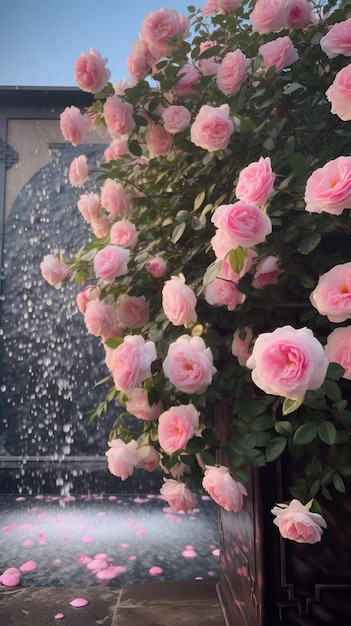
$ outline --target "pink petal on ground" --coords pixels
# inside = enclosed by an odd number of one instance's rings
[[[216,557],[219,557],[220,555],[220,551],[217,547],[216,549],[212,550],[212,555]]]
[[[2,529],[4,531],[8,531],[12,529],[12,525],[6,525],[8,526],[3,526]]]
[[[57,558],[53,560],[52,563],[54,565],[60,565],[62,562],[60,558]]]
[[[101,511],[97,513],[97,516],[106,516],[106,512],[105,511]]]
[[[157,576],[163,573],[163,569],[162,568],[157,566],[154,566],[149,569],[149,574],[152,576]]]
[[[121,566],[112,566],[100,571],[96,573],[96,578],[100,580],[109,580],[117,577],[122,574],[126,572],[126,568],[125,568]]]
[[[185,558],[193,558],[197,556],[195,551],[193,550],[185,550],[182,552],[182,556]]]
[[[76,598],[69,603],[72,607],[79,608],[87,605],[88,603],[88,601],[86,599],[79,597],[77,598]]]
[[[44,499],[44,496],[42,495],[37,495],[36,494],[35,499],[40,500]]]
[[[82,555],[77,558],[77,562],[83,564],[89,563],[92,559],[87,555]]]
[[[27,572],[34,571],[37,567],[37,563],[33,560],[29,560],[20,566],[19,568],[21,572]]]
[[[26,500],[26,498],[24,497],[17,497],[16,500],[17,502],[21,502]]]
[[[121,543],[120,546],[120,548],[126,549],[129,548],[129,544],[127,543]]]
[[[102,570],[107,568],[108,566],[108,564],[106,560],[104,559],[94,559],[87,563],[86,567],[91,570]]]
[[[128,558],[128,560],[133,561],[137,560],[138,557],[135,555],[130,555]]]
[[[0,576],[0,581],[2,585],[9,587],[17,586],[19,584],[20,580],[20,575],[18,574],[2,574],[4,575]]]
[[[32,547],[34,545],[34,541],[30,539],[29,539],[22,541],[22,546],[25,547]]]
[[[92,536],[90,535],[84,535],[82,538],[82,542],[88,544],[88,543],[92,543],[94,540]]]
[[[148,531],[145,529],[139,529],[138,531],[137,529],[136,535],[139,536],[144,536],[148,534]]]
[[[94,559],[107,559],[109,558],[107,553],[99,553],[94,556]]]
[[[109,501],[113,501],[117,499],[117,497],[112,495],[108,497],[108,499]]]
[[[189,544],[185,546],[185,549],[188,550],[194,550],[194,546],[191,544]]]
[[[14,567],[9,567],[4,571],[2,575],[19,575],[20,577],[20,570],[18,568]]]
[[[54,618],[56,619],[60,619],[64,618],[64,614],[62,613],[59,613],[55,614]]]

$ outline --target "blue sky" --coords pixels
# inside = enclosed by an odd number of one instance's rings
[[[101,52],[102,56],[109,59],[108,66],[111,71],[111,82],[127,77],[126,60],[133,42],[137,40],[142,20],[150,11],[165,7],[174,8],[187,15],[187,6],[193,4],[197,7],[204,5],[204,0],[200,3],[187,0],[1,0],[1,15],[2,31],[0,39],[0,86],[75,86],[73,71],[75,59],[84,51],[94,48]]]

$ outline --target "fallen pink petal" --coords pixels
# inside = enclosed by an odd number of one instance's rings
[[[4,575],[0,576],[0,580],[1,584],[7,587],[11,587],[16,586],[19,584],[20,580],[20,575],[18,574],[2,574]]]
[[[61,619],[65,617],[63,613],[58,613],[54,615],[54,618],[57,619]]]
[[[88,604],[88,600],[85,599],[81,597],[77,597],[79,598],[76,598],[69,603],[72,607],[79,608],[86,606]]]
[[[19,568],[21,572],[28,572],[33,571],[37,569],[37,565],[36,561],[32,560],[29,560],[21,565]]]

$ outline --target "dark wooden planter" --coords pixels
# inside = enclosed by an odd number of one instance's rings
[[[221,553],[220,558],[221,575],[218,587],[218,594],[227,626],[351,626],[351,497],[342,495],[331,502],[323,501],[323,513],[328,525],[320,543],[312,545],[302,544],[282,539],[269,511],[276,503],[292,499],[285,486],[292,482],[289,478],[291,469],[284,460],[258,470],[249,469],[250,483],[242,511],[238,513],[219,512],[219,524]],[[232,416],[230,409],[220,408],[216,417],[217,432],[221,441],[229,441]],[[227,465],[224,454],[218,456],[218,463]]]

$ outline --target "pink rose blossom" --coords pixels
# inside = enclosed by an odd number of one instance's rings
[[[44,256],[42,261],[40,265],[41,274],[44,279],[49,284],[57,289],[61,287],[63,281],[67,280],[69,277],[69,273],[70,271],[68,266],[58,258],[58,256],[54,254],[50,254]]]
[[[351,156],[340,156],[314,171],[307,181],[305,193],[306,211],[320,213],[323,211],[333,215],[340,215],[344,209],[351,209]]]
[[[252,379],[255,384],[266,393],[293,399],[302,398],[308,390],[318,389],[323,384],[328,366],[328,360],[325,355],[323,348],[310,329],[306,328],[296,329],[290,326],[285,326],[276,329],[272,332],[259,335],[255,342],[252,354],[245,365],[252,370]]]
[[[247,361],[251,353],[251,344],[253,336],[252,328],[248,327],[243,328],[245,329],[237,329],[234,333],[231,349],[232,354],[237,357],[238,361],[241,366],[246,366]]]
[[[253,32],[257,32],[260,34],[268,34],[274,31],[278,31],[284,27],[284,13],[282,4],[282,0],[257,0],[253,10],[249,17],[252,27]]]
[[[322,528],[326,528],[327,525],[323,517],[319,514],[310,512],[310,510],[298,500],[294,499],[288,504],[277,504],[271,511],[276,517],[273,521],[276,526],[278,526],[279,531],[283,538],[292,540],[301,543],[313,544],[320,541],[323,532]]]
[[[145,141],[151,157],[155,157],[166,156],[172,151],[173,147],[173,137],[165,128],[160,125],[153,125],[148,127],[145,137]]]
[[[151,472],[155,471],[159,467],[160,461],[160,455],[156,449],[152,446],[148,445],[138,446],[136,454],[137,463],[145,470]]]
[[[216,209],[212,217],[212,221],[218,229],[217,238],[223,236],[233,249],[239,246],[247,248],[254,246],[264,241],[267,235],[271,233],[272,229],[270,218],[255,205],[247,203],[242,200],[230,205],[222,205]]]
[[[182,274],[178,276],[172,276],[171,279],[165,282],[162,292],[162,302],[163,310],[168,319],[176,326],[184,325],[197,320],[197,314],[195,310],[196,304],[196,297],[193,291],[185,282],[185,278]]]
[[[162,8],[159,10],[153,11],[146,16],[142,22],[141,31],[143,37],[148,44],[151,52],[158,58],[162,56],[166,56],[176,47],[170,44],[170,40],[178,36],[181,40],[187,36],[189,26],[188,21],[183,15],[172,9]]]
[[[271,255],[261,259],[257,264],[254,276],[252,282],[252,286],[257,289],[260,289],[269,284],[277,284],[280,275],[283,271],[278,266],[277,261],[278,261],[277,257]]]
[[[79,198],[77,205],[80,212],[85,221],[90,224],[93,221],[98,219],[100,210],[100,198],[98,194],[91,192],[87,194],[82,194]]]
[[[83,52],[80,57],[76,60],[74,70],[75,79],[80,89],[85,92],[92,93],[96,93],[102,90],[106,85],[110,77],[110,71],[105,67],[108,59],[103,59],[98,51],[90,48],[90,53]]]
[[[106,179],[101,189],[101,204],[108,213],[113,217],[128,217],[131,212],[131,207],[129,201],[130,200],[129,196],[125,191],[122,185],[113,179]]]
[[[87,285],[81,293],[77,294],[76,301],[79,311],[84,315],[86,308],[88,302],[99,298],[101,292],[99,287],[95,285]]]
[[[202,54],[211,48],[217,45],[215,41],[211,40],[201,41],[199,48],[200,50],[200,57],[196,63],[196,65],[200,71],[203,76],[211,76],[217,73],[219,65],[219,59],[213,56],[211,57],[201,58]]]
[[[245,301],[245,295],[239,291],[234,282],[217,277],[212,282],[207,285],[205,293],[205,299],[210,305],[217,306],[226,306],[229,311],[234,311],[237,305]]]
[[[204,477],[202,483],[203,487],[217,504],[222,507],[227,511],[239,512],[242,508],[243,504],[243,496],[247,496],[247,490],[243,484],[233,479],[227,467],[221,466],[206,466]]]
[[[162,411],[162,401],[150,405],[147,390],[139,387],[136,387],[130,391],[126,405],[126,410],[132,415],[138,419],[149,421],[157,420]]]
[[[248,203],[260,206],[264,205],[267,201],[273,190],[275,179],[275,175],[272,171],[270,157],[260,157],[257,162],[253,162],[240,171],[238,182],[236,188],[236,197],[239,199]]]
[[[110,243],[126,247],[134,248],[137,243],[138,239],[138,232],[134,224],[128,220],[124,219],[116,222],[112,225],[110,233]]]
[[[65,140],[70,142],[74,146],[79,145],[87,132],[91,127],[91,120],[87,115],[83,115],[76,106],[66,107],[66,109],[60,114],[60,130]]]
[[[201,8],[201,12],[204,17],[215,15],[225,14],[226,13],[233,12],[242,5],[242,0],[207,0],[206,4]]]
[[[229,142],[234,129],[234,122],[229,118],[230,110],[228,104],[224,104],[218,107],[214,107],[209,105],[203,105],[200,109],[194,122],[191,127],[191,141],[196,145],[211,152],[226,148]]]
[[[283,37],[279,37],[272,41],[261,45],[258,50],[263,59],[262,66],[265,72],[266,71],[275,65],[276,73],[280,73],[286,68],[299,59],[299,55],[291,40],[287,35]]]
[[[151,341],[145,342],[144,338],[140,335],[129,335],[124,338],[123,343],[114,350],[109,356],[109,367],[111,370],[116,389],[123,392],[128,393],[133,389],[141,384],[145,380],[151,377],[151,363],[157,358],[155,344]]]
[[[228,95],[237,93],[240,89],[246,77],[248,68],[250,63],[249,59],[238,49],[233,52],[227,53],[224,57],[218,68],[216,80],[218,88],[225,94]]]
[[[113,137],[126,136],[130,135],[135,127],[135,122],[133,118],[133,107],[130,103],[126,102],[116,95],[111,95],[106,100],[103,109],[103,114],[107,128]]]
[[[100,336],[104,340],[111,337],[123,335],[123,329],[119,326],[119,322],[115,307],[113,305],[109,305],[97,299],[94,299],[87,302],[84,314],[84,322],[89,333],[95,336]]]
[[[70,165],[69,172],[69,181],[72,186],[77,187],[81,187],[85,183],[88,178],[89,174],[89,170],[86,155],[81,155],[78,157],[74,158]]]
[[[180,77],[175,86],[176,91],[181,97],[194,92],[193,88],[200,80],[200,73],[198,69],[192,64],[187,64],[180,68],[180,69],[176,75]]]
[[[327,316],[330,321],[335,323],[339,323],[351,318],[351,262],[335,265],[332,269],[320,276],[317,286],[310,295],[310,300],[312,304],[318,311],[322,315]]]
[[[112,141],[110,145],[105,149],[104,153],[104,157],[107,162],[113,160],[117,160],[124,155],[129,154],[129,151],[127,139],[124,137],[118,137]]]
[[[167,270],[167,263],[163,258],[159,257],[154,257],[150,259],[149,259],[146,265],[146,269],[154,278],[158,278],[163,277]]]
[[[321,48],[330,60],[341,54],[347,57],[351,56],[351,18],[344,21],[334,24],[325,36],[321,38],[320,43]]]
[[[94,270],[96,277],[107,283],[113,283],[116,278],[127,273],[127,263],[130,253],[128,249],[113,245],[108,245],[97,253],[94,258]]]
[[[109,471],[115,476],[119,478],[123,481],[133,474],[135,466],[137,465],[137,459],[136,454],[138,447],[137,442],[133,440],[126,444],[120,439],[114,439],[108,442],[109,448],[106,453]]]
[[[338,72],[332,84],[326,92],[326,96],[331,105],[331,113],[337,115],[341,120],[346,121],[351,120],[351,63]]]
[[[284,28],[288,28],[289,30],[296,29],[302,29],[308,25],[312,23],[312,4],[307,0],[284,0],[283,9],[283,20]]]
[[[143,327],[149,320],[149,304],[144,296],[131,296],[125,293],[118,300],[117,311],[120,322],[125,328],[134,329]]]
[[[178,390],[190,394],[195,393],[200,394],[205,392],[209,384],[211,384],[213,376],[217,370],[213,365],[213,356],[210,348],[207,348],[203,339],[197,336],[191,337],[187,335],[182,335],[175,342],[170,344],[167,355],[163,363],[163,367],[165,375]]]
[[[158,439],[161,447],[166,453],[171,454],[181,449],[185,449],[188,442],[195,435],[195,431],[199,425],[199,413],[193,404],[173,406],[168,410],[162,413],[159,418],[158,427]]]
[[[91,225],[92,230],[95,236],[96,237],[100,239],[105,237],[108,233],[110,229],[110,223],[109,218],[104,215],[94,220],[92,220]]]
[[[186,513],[193,510],[196,505],[196,497],[185,484],[173,479],[164,479],[164,483],[160,490],[160,493],[163,499],[167,501],[172,510],[176,512],[182,512]]]
[[[327,338],[327,343],[325,346],[325,353],[330,363],[333,362],[340,364],[345,370],[342,377],[351,381],[351,326],[345,327],[338,327],[331,332]]]
[[[151,61],[154,61],[154,57],[150,52],[149,47],[146,41],[141,37],[140,37],[137,43],[133,44],[133,50],[128,56],[126,66],[133,83],[137,83],[144,78],[150,73],[151,69],[150,67]]]
[[[191,120],[191,116],[190,112],[186,107],[179,105],[172,105],[165,109],[162,115],[164,126],[167,132],[173,135],[182,132],[187,129],[189,125]]]

